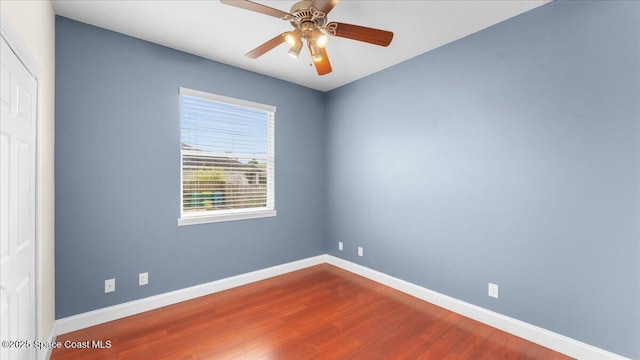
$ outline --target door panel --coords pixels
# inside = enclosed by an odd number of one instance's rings
[[[1,86],[0,103],[0,171],[0,269],[0,328],[2,340],[34,342],[36,336],[35,309],[35,228],[36,125],[36,81],[2,38],[1,44],[0,79]],[[34,347],[24,349],[2,348],[2,359],[34,359],[36,354]]]

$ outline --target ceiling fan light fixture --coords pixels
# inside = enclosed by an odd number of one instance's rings
[[[318,62],[322,61],[322,53],[316,43],[312,41],[309,41],[309,47],[311,55],[312,58],[314,62]]]
[[[301,43],[300,35],[300,31],[301,30],[297,29],[295,31],[291,31],[286,33],[285,38],[285,40],[289,46],[293,48],[296,44]]]
[[[302,48],[302,42],[300,41],[298,41],[295,45],[290,48],[289,53],[290,56],[296,59],[300,57],[300,53]]]
[[[326,46],[329,40],[327,36],[320,31],[320,30],[316,28],[313,32],[313,36],[316,43],[318,47],[323,48]]]

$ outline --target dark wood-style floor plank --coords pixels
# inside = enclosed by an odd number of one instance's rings
[[[111,349],[54,349],[51,360],[80,359],[223,359],[245,360],[250,359],[364,359],[369,360],[410,359],[569,359],[568,357],[532,343],[327,264],[323,264],[251,284],[59,336],[57,341],[111,341]]]

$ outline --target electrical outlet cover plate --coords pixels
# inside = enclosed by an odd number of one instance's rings
[[[497,284],[489,283],[488,286],[488,296],[492,297],[497,299],[499,296],[499,287]]]
[[[115,279],[107,279],[109,280],[105,280],[105,293],[115,292]]]
[[[146,273],[140,273],[139,276],[139,286],[147,285],[148,283],[148,272],[144,272]]]
[[[343,251],[343,242],[339,242],[338,245],[338,249],[341,251]]]
[[[358,247],[358,256],[361,256],[362,258],[363,254],[363,249],[362,247]]]

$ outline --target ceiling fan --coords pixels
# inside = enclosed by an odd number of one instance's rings
[[[290,22],[294,29],[278,35],[244,55],[254,60],[284,42],[290,46],[289,54],[295,58],[299,57],[305,40],[318,75],[324,75],[330,73],[332,69],[325,47],[328,42],[328,35],[346,38],[386,47],[391,43],[393,36],[392,32],[378,29],[343,23],[335,22],[327,23],[327,15],[340,0],[303,0],[296,3],[291,7],[290,12],[286,12],[247,0],[221,0],[221,3],[279,18]]]

